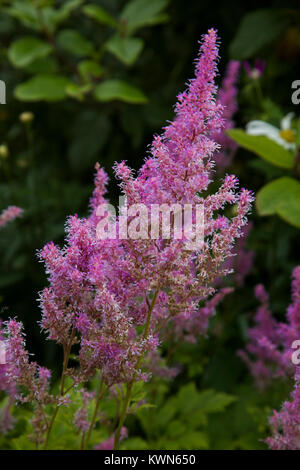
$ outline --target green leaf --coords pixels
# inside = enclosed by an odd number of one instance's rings
[[[200,410],[204,413],[212,413],[221,412],[225,410],[229,405],[236,401],[236,397],[225,393],[219,392],[212,390],[205,390],[199,393],[199,399],[198,406]]]
[[[121,14],[120,18],[126,25],[127,30],[131,33],[141,27],[153,25],[159,23],[167,18],[166,15],[161,16],[161,12],[165,9],[169,2],[169,0],[133,0],[126,5]]]
[[[127,439],[123,442],[121,444],[121,450],[141,450],[148,449],[148,445],[146,441],[139,437],[132,437],[134,438]]]
[[[77,56],[81,57],[88,56],[93,54],[94,50],[93,44],[78,32],[74,30],[63,30],[58,34],[57,41],[60,46],[67,51]]]
[[[43,20],[44,25],[49,31],[53,33],[60,24],[68,19],[73,11],[81,5],[85,0],[69,0],[71,1],[64,2],[63,6],[59,9],[55,8],[43,8],[41,12]]]
[[[190,431],[183,435],[180,439],[178,445],[179,443],[179,449],[207,449],[209,448],[209,444],[208,437],[204,432],[198,431]]]
[[[286,26],[286,22],[281,11],[271,9],[265,9],[253,11],[245,15],[240,24],[238,30],[234,39],[230,45],[230,53],[232,58],[239,60],[244,60],[257,54],[262,48],[278,38],[285,28]]]
[[[16,98],[22,101],[39,101],[43,100],[48,101],[57,101],[62,100],[66,98],[66,88],[69,83],[71,83],[70,80],[65,77],[57,75],[44,75],[40,74],[35,76],[32,78],[16,87],[15,92]]]
[[[293,154],[279,145],[275,142],[268,138],[264,136],[256,136],[250,135],[241,129],[234,129],[227,131],[227,134],[236,142],[242,147],[246,149],[251,151],[268,162],[282,168],[292,168],[294,163],[294,159]]]
[[[59,9],[59,17],[60,21],[63,21],[67,19],[74,10],[84,3],[84,0],[70,0],[65,2],[64,2],[63,6]]]
[[[138,38],[125,38],[118,35],[115,35],[107,41],[106,45],[106,49],[114,55],[121,61],[127,65],[132,65],[137,59],[143,48],[144,44],[142,40]]]
[[[283,219],[290,224],[300,228],[300,183],[294,179],[289,177],[282,177],[265,185],[257,194],[256,205],[258,211],[260,215],[264,216],[277,214]]]
[[[83,7],[83,11],[85,15],[93,19],[102,24],[104,24],[118,29],[119,25],[115,18],[111,15],[106,10],[99,6],[90,4]]]
[[[45,58],[38,59],[33,62],[24,68],[24,70],[28,73],[32,75],[41,74],[53,74],[57,73],[58,69],[58,65],[54,58],[52,57],[43,57]]]
[[[43,58],[49,55],[52,50],[51,46],[45,42],[37,38],[33,37],[24,37],[13,42],[8,50],[8,55],[9,59],[14,66],[19,67],[25,67],[29,65],[36,60]]]
[[[92,84],[86,84],[82,86],[80,86],[74,83],[71,83],[66,86],[66,91],[67,95],[78,100],[79,101],[83,101],[85,94],[89,93],[90,92],[92,88]]]
[[[23,0],[17,0],[13,1],[11,7],[5,9],[6,12],[11,16],[17,19],[25,26],[32,29],[38,31],[42,29],[39,20],[37,10],[32,4],[28,3]]]
[[[97,86],[94,91],[94,95],[97,100],[104,102],[106,102],[114,100],[118,100],[134,104],[142,104],[147,102],[147,98],[141,90],[123,81],[115,79],[105,81]]]
[[[102,76],[104,71],[102,67],[96,62],[91,60],[87,60],[80,62],[78,65],[78,69],[80,74],[85,80],[89,80],[93,78],[98,78]]]

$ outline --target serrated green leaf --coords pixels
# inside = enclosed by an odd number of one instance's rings
[[[300,183],[292,178],[288,177],[283,177],[269,183],[260,190],[257,195],[256,202],[257,209],[260,215],[264,216],[277,214],[283,219],[290,224],[300,228]]]
[[[118,28],[119,26],[118,22],[116,20],[113,16],[100,6],[96,5],[89,4],[89,5],[84,6],[82,10],[83,10],[84,14],[89,17],[102,24],[114,27],[114,28]]]
[[[281,12],[270,8],[253,11],[246,14],[239,25],[236,35],[230,46],[230,51],[231,57],[237,60],[243,60],[256,55],[261,49],[279,37],[279,36],[286,27],[286,22],[284,17]]]
[[[29,65],[38,59],[44,58],[50,54],[53,48],[47,43],[37,38],[28,36],[17,40],[12,43],[8,50],[8,57],[12,64],[17,67],[25,67]]]
[[[132,65],[137,59],[143,49],[144,43],[141,39],[137,38],[130,38],[122,37],[118,35],[115,35],[107,41],[105,46],[107,50],[115,56],[121,61],[127,65]]]
[[[107,80],[97,86],[94,91],[94,95],[97,100],[104,102],[106,102],[114,100],[118,100],[133,104],[143,104],[147,102],[147,98],[141,90],[123,81],[115,79]]]
[[[141,27],[153,25],[162,21],[161,13],[165,9],[169,2],[169,0],[133,0],[127,3],[122,12],[120,18],[126,25],[126,29],[131,33]],[[163,17],[166,19],[166,16]]]
[[[89,56],[93,54],[94,50],[94,46],[93,46],[92,42],[87,39],[80,33],[74,30],[63,30],[58,34],[57,38],[57,42],[62,48],[71,53],[79,57]]]
[[[204,413],[212,413],[221,412],[225,410],[230,404],[236,401],[236,397],[225,393],[213,391],[215,390],[206,390],[199,392],[198,401],[198,408]]]
[[[58,101],[66,98],[66,89],[67,85],[71,83],[70,80],[65,77],[57,75],[37,75],[32,78],[16,87],[15,93],[16,98],[22,101],[39,101],[43,100],[48,101]]]
[[[256,136],[250,135],[241,129],[234,129],[227,131],[227,134],[236,142],[242,147],[253,152],[254,153],[265,160],[281,168],[293,168],[294,158],[293,154],[279,145],[275,142],[268,138],[264,136]]]

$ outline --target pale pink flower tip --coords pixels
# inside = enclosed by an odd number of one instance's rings
[[[3,211],[0,215],[0,228],[3,227],[9,222],[20,216],[23,212],[23,209],[20,208],[16,206],[9,206],[8,208]]]

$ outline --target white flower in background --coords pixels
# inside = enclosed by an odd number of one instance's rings
[[[295,145],[296,138],[296,134],[295,130],[291,128],[291,122],[294,117],[294,113],[289,113],[281,120],[280,125],[280,129],[266,122],[258,120],[251,121],[247,124],[246,128],[246,132],[251,135],[259,136],[260,135],[265,136],[274,141],[286,149],[291,150],[295,150],[296,144]]]

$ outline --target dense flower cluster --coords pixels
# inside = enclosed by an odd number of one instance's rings
[[[0,215],[0,228],[2,228],[9,222],[20,216],[23,212],[24,211],[20,208],[16,206],[9,206],[7,209],[3,210],[1,214]]]
[[[115,165],[115,172],[128,205],[141,204],[150,208],[152,204],[202,205],[204,209],[204,240],[200,250],[191,251],[186,248],[185,239],[167,238],[112,238],[100,239],[97,235],[97,227],[102,218],[98,214],[98,207],[106,203],[104,196],[107,177],[103,169],[96,165],[95,189],[90,203],[91,213],[87,218],[69,217],[66,227],[66,244],[62,249],[51,243],[47,244],[39,254],[45,264],[50,284],[41,294],[42,321],[41,326],[50,339],[63,346],[64,360],[60,397],[62,401],[65,394],[65,379],[68,375],[76,386],[91,379],[100,369],[102,384],[109,388],[117,384],[127,384],[127,394],[118,427],[114,435],[116,448],[122,435],[123,424],[130,401],[131,387],[135,381],[147,379],[159,359],[158,348],[168,327],[173,328],[182,336],[181,327],[189,338],[195,340],[195,335],[205,333],[210,316],[214,314],[215,307],[225,294],[226,290],[216,293],[215,280],[228,272],[223,263],[231,257],[235,241],[242,236],[253,197],[248,190],[237,191],[238,181],[234,175],[226,175],[218,190],[214,193],[206,195],[213,176],[214,163],[213,156],[218,147],[212,137],[224,127],[222,115],[224,108],[215,98],[217,90],[214,82],[218,55],[217,34],[212,29],[204,37],[196,64],[196,73],[185,92],[179,95],[175,109],[176,117],[164,130],[162,135],[155,136],[149,155],[136,177],[124,161]],[[26,400],[35,398],[42,406],[53,399],[47,393],[49,372],[28,361],[28,357],[24,351],[20,325],[13,320],[7,325],[12,358],[10,363],[18,365],[12,375],[16,383],[26,387],[28,391]],[[85,433],[88,427],[86,411],[75,415],[75,425]],[[79,351],[77,368],[68,367],[71,349],[75,343]],[[224,215],[225,205],[235,205],[237,214],[230,219]],[[146,233],[151,232],[151,221],[147,222]],[[120,215],[116,223],[119,231],[121,222]],[[151,365],[147,370],[147,357]],[[233,74],[237,66],[232,64]],[[47,430],[49,436],[51,424]]]
[[[35,442],[39,443],[43,441],[43,435],[46,430],[44,418],[43,406],[54,402],[54,398],[50,395],[48,391],[51,374],[48,369],[38,366],[37,363],[29,360],[29,355],[25,348],[23,328],[21,323],[13,319],[7,322],[4,328],[1,325],[1,337],[5,340],[6,350],[6,360],[4,364],[0,364],[0,390],[4,391],[9,395],[10,401],[10,405],[16,401],[22,403],[32,403],[35,408],[35,415],[32,423],[35,434],[32,438]],[[9,430],[11,419],[8,408],[2,419],[1,426],[3,430]]]
[[[250,341],[245,351],[240,351],[241,357],[245,360],[254,376],[259,387],[263,387],[270,382],[272,377],[284,377],[295,376],[295,382],[294,389],[291,395],[291,400],[284,402],[280,412],[274,411],[270,421],[272,436],[265,440],[271,448],[276,450],[293,449],[300,449],[300,369],[293,364],[293,355],[299,356],[299,347],[295,350],[295,342],[300,340],[300,267],[296,267],[293,272],[292,291],[292,302],[287,310],[287,323],[279,322],[273,317],[269,307],[269,298],[262,284],[256,287],[256,295],[261,304],[257,311],[255,318],[255,326],[249,330]]]
[[[266,441],[272,450],[300,450],[300,368],[297,366],[295,377],[295,385],[289,401],[285,401],[282,406],[280,412],[274,411],[272,416],[270,419],[270,424],[272,433],[272,437],[267,438]]]
[[[70,218],[67,225],[67,246],[61,250],[51,243],[42,250],[41,257],[46,264],[51,286],[43,291],[41,298],[43,312],[42,327],[49,333],[49,337],[64,345],[80,340],[80,374],[79,381],[86,380],[92,376],[96,368],[101,369],[105,382],[110,385],[143,377],[140,372],[140,361],[143,356],[156,348],[159,342],[158,332],[161,326],[179,315],[188,318],[198,313],[198,302],[214,293],[213,282],[217,275],[222,275],[222,264],[230,255],[234,242],[241,234],[252,197],[249,191],[236,192],[237,180],[235,176],[227,176],[217,192],[204,198],[201,194],[208,188],[213,167],[212,156],[217,147],[210,135],[222,126],[222,106],[214,101],[216,90],[214,79],[216,69],[217,51],[215,31],[211,30],[205,37],[196,66],[196,78],[190,81],[188,90],[179,96],[175,109],[177,118],[166,127],[163,134],[154,138],[151,155],[145,162],[135,179],[125,162],[116,165],[115,170],[128,205],[142,203],[147,206],[153,204],[204,203],[205,242],[201,251],[193,253],[185,250],[183,240],[140,240],[96,239],[97,207],[103,202],[106,178],[102,169],[97,168],[96,187],[91,203],[92,213],[88,219]],[[222,210],[226,203],[238,205],[237,214],[231,221],[223,215],[217,215],[217,211]],[[144,334],[138,335],[135,328],[141,325],[145,325]],[[202,314],[205,328],[208,316],[207,312]]]
[[[269,382],[272,377],[291,375],[293,371],[292,355],[295,351],[292,346],[295,341],[300,339],[300,267],[296,267],[293,272],[292,291],[292,302],[287,311],[287,323],[279,322],[274,318],[270,310],[268,295],[262,285],[258,285],[255,292],[257,298],[261,304],[256,313],[254,320],[256,325],[248,331],[250,341],[245,350],[238,353],[245,360],[257,382],[258,386],[263,387]]]

